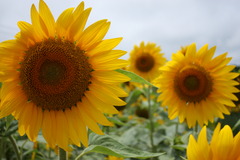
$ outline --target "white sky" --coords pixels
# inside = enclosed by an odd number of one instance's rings
[[[202,47],[204,44],[208,43],[210,47],[217,45],[216,55],[218,55],[228,51],[228,57],[233,57],[231,64],[236,64],[240,65],[240,0],[85,0],[85,8],[93,7],[87,25],[88,25],[98,20],[107,19],[111,22],[111,26],[106,38],[124,37],[124,39],[117,48],[128,51],[128,52],[132,50],[134,45],[138,44],[142,41],[149,42],[153,42],[161,46],[162,50],[170,61],[171,54],[176,52],[181,47],[196,42],[198,48]],[[0,0],[0,41],[11,39],[19,30],[16,23],[21,20],[30,22],[30,10],[32,3],[38,6],[38,0]],[[55,17],[56,19],[62,11],[70,7],[76,7],[82,0],[45,0]],[[127,54],[124,58],[128,58]]]

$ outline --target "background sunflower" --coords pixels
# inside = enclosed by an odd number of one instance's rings
[[[234,69],[235,65],[226,65],[230,62],[231,58],[226,57],[227,53],[218,56],[213,59],[212,60],[216,47],[208,49],[208,45],[203,46],[200,50],[196,51],[196,44],[192,44],[186,47],[186,54],[184,54],[180,51],[172,55],[172,60],[159,69],[163,72],[154,83],[159,89],[160,94],[158,100],[161,101],[163,106],[168,106],[168,110],[169,118],[172,119],[179,117],[180,124],[181,122],[186,121],[189,127],[195,126],[197,121],[202,126],[210,121],[213,123],[214,117],[224,118],[223,114],[230,114],[226,106],[235,107],[235,105],[231,100],[237,100],[237,98],[233,93],[238,92],[238,88],[233,87],[239,83],[232,80],[240,74],[231,72]]]
[[[150,42],[146,44],[143,41],[142,43],[141,41],[140,46],[135,45],[133,50],[130,53],[129,61],[129,65],[128,70],[135,73],[140,76],[149,81],[151,81],[157,77],[160,73],[159,68],[160,67],[164,65],[167,59],[162,56],[165,54],[161,53],[161,48],[154,43],[150,43]]]

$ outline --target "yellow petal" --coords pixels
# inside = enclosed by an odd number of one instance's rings
[[[56,137],[53,132],[56,132],[56,119],[54,111],[50,111],[45,110],[43,113],[43,118],[42,129],[42,133],[47,142],[51,148],[54,148],[56,143]],[[53,113],[51,114],[50,112],[51,112]]]
[[[190,45],[189,45],[187,49],[186,56],[186,57],[190,58],[194,58],[196,53],[196,44],[194,43]]]
[[[19,123],[18,126],[19,124],[18,131],[19,133],[22,137],[25,133],[29,132],[27,130],[29,126],[29,123],[31,119],[32,111],[33,105],[32,103],[28,103],[24,106],[29,109],[24,109],[24,110],[20,116],[18,123]]]
[[[82,117],[81,118],[84,122],[88,128],[89,128],[94,132],[98,134],[102,135],[104,134],[99,127],[95,121],[82,111],[81,112],[82,104],[81,102],[77,104],[77,107],[79,111],[78,110],[78,114]]]
[[[112,93],[103,87],[96,84],[91,84],[91,86],[89,86],[89,90],[91,91],[88,91],[93,93],[91,94],[93,94],[101,100],[104,101],[108,102],[114,105],[119,106],[126,105],[126,103],[120,99],[113,93]]]
[[[99,110],[103,112],[102,113],[114,114],[118,114],[119,113],[117,109],[111,104],[107,104],[107,103],[101,100],[92,93],[94,92],[88,92],[86,95],[86,97],[90,103],[92,105]]]
[[[196,54],[197,58],[197,60],[202,61],[200,62],[204,62],[204,59],[205,55],[208,55],[206,54],[208,49],[208,44],[206,44],[198,50]]]
[[[98,54],[91,56],[90,60],[91,64],[96,64],[101,63],[99,64],[109,62],[113,60],[115,60],[119,58],[125,54],[126,54],[126,51],[118,50],[110,50],[112,51],[99,52]]]
[[[88,18],[91,11],[91,8],[90,8],[88,9],[87,9],[80,14],[82,15],[78,16],[78,17],[74,22],[69,29],[68,33],[70,38],[74,40],[74,41],[78,41],[80,38],[84,28],[86,24]]]
[[[194,135],[190,135],[189,139],[189,143],[187,147],[187,156],[188,160],[199,160],[198,157],[199,154],[198,151],[197,143],[193,136]]]
[[[221,128],[221,124],[219,123],[218,123],[214,130],[212,137],[212,139],[210,144],[213,146],[215,146],[218,141],[220,129]]]
[[[93,77],[102,82],[109,84],[114,83],[125,82],[130,80],[130,78],[118,72],[114,71],[95,71],[93,72],[92,73]]]
[[[76,8],[73,13],[73,16],[75,20],[80,16],[84,9],[84,2],[81,2]]]
[[[207,131],[206,126],[204,126],[200,132],[198,137],[198,141],[197,142],[200,147],[199,148],[200,150],[199,151],[200,153],[198,158],[204,160],[208,160],[209,155],[210,153],[210,149],[207,138],[207,133],[206,135]]]
[[[76,108],[78,107],[72,107],[70,112],[71,116],[70,116],[73,122],[79,126],[75,127],[77,132],[77,134],[83,145],[86,147],[88,146],[88,138],[86,125],[84,123],[80,114],[79,113],[79,109]]]
[[[55,34],[55,21],[53,16],[50,10],[46,4],[43,0],[40,0],[39,3],[39,13],[41,17],[45,24],[48,31],[48,35],[49,37],[54,38]]]
[[[45,38],[47,37],[48,33],[47,29],[42,19],[39,15],[39,14],[36,9],[35,5],[32,5],[31,10],[31,18],[33,29],[37,38],[37,41],[41,41]]]
[[[109,51],[116,47],[120,42],[121,42],[122,38],[116,38],[112,39],[107,39],[100,42],[93,48],[86,53],[88,55],[86,56],[91,56],[96,54],[100,54],[105,51]]]
[[[216,46],[213,47],[209,49],[207,54],[205,54],[203,61],[206,63],[210,62],[212,58],[213,57],[216,50]]]
[[[66,116],[69,129],[69,136],[72,142],[79,147],[80,147],[80,143],[79,136],[77,132],[77,128],[79,127],[78,125],[80,124],[76,123],[76,120],[74,119],[72,114],[73,110],[69,109],[66,109],[65,112]]]
[[[33,45],[34,43],[35,40],[36,42],[37,36],[36,38],[34,32],[33,27],[32,25],[28,23],[23,21],[19,21],[18,24],[17,22],[19,29],[20,27],[21,33],[22,38],[24,38],[26,42],[27,39],[29,41],[24,43],[29,43],[26,45]]]
[[[102,63],[94,63],[92,64],[92,68],[95,70],[114,70],[122,68],[127,66],[128,62],[125,60],[120,59],[116,59],[111,61],[104,63],[106,62]]]
[[[7,94],[7,96],[3,98],[1,102],[0,113],[0,118],[7,116],[14,112],[16,109],[16,107],[20,106],[20,105],[25,103],[27,101],[23,95],[22,97],[22,90],[16,88],[19,88],[17,87],[14,88],[16,89]],[[2,92],[1,95],[3,94]]]
[[[86,51],[90,50],[90,47],[96,43],[101,41],[103,39],[107,32],[109,28],[110,24],[107,20],[100,20],[91,25],[86,29],[83,32],[78,42],[77,41],[77,45],[81,48]]]
[[[69,143],[68,139],[69,135],[68,132],[69,130],[66,117],[64,112],[61,110],[57,111],[55,111],[56,117],[56,142],[58,145],[58,146],[67,151],[69,149],[68,146],[68,141]]]
[[[86,98],[83,98],[82,101],[81,108],[85,113],[89,115],[90,118],[91,116],[91,119],[95,120],[97,123],[108,126],[113,126],[113,124],[107,120],[107,119],[99,110],[92,106],[91,105]]]
[[[73,17],[72,13],[74,9],[75,8],[69,8],[67,9],[63,12],[62,13],[58,18],[56,22],[56,32],[58,35],[58,36],[62,38],[62,37],[66,37],[66,33],[68,29],[69,25],[70,27],[73,21]]]
[[[233,136],[231,128],[227,125],[219,132],[219,133],[218,137],[217,142],[214,147],[211,143],[211,147],[214,148],[213,151],[213,159],[217,159],[215,158],[221,159],[225,159],[227,160],[229,157],[230,153],[233,148]]]
[[[223,53],[225,54],[222,54],[216,57],[212,60],[211,61],[207,67],[209,69],[213,70],[214,69],[218,69],[219,65],[221,67],[226,65],[228,63],[225,63],[223,64],[224,61],[227,62],[226,59],[227,53]]]
[[[29,121],[29,126],[27,132],[27,134],[30,140],[34,142],[36,141],[40,127],[40,124],[38,123],[42,123],[39,121],[43,120],[41,118],[41,112],[38,112],[38,107],[34,106],[32,106],[32,112],[31,117],[35,117],[33,118]]]

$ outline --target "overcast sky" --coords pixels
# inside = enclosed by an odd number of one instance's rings
[[[228,57],[233,57],[231,64],[240,64],[240,0],[85,0],[85,8],[93,7],[87,25],[88,25],[98,20],[107,19],[111,22],[111,26],[106,38],[124,37],[124,39],[117,48],[128,51],[128,52],[132,50],[134,45],[138,44],[142,41],[149,42],[153,42],[161,46],[162,50],[166,57],[170,60],[171,54],[176,52],[182,46],[188,45],[194,42],[196,43],[198,48],[208,43],[210,47],[217,45],[216,55],[218,55],[228,51]],[[38,0],[0,0],[0,41],[11,39],[19,30],[16,23],[21,20],[30,22],[30,10],[32,2],[33,3],[38,6]],[[56,19],[62,11],[70,7],[76,7],[82,0],[45,0],[55,17]],[[128,59],[128,54],[124,58]]]

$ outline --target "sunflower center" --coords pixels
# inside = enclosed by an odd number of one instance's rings
[[[212,84],[213,86],[212,80],[208,72],[203,68],[195,64],[193,65],[192,65],[185,67],[179,71],[175,77],[174,82],[174,87],[175,91],[179,97],[183,100],[187,102],[195,102],[193,103],[199,102],[207,98],[210,93],[211,93],[212,89]]]
[[[26,55],[23,60],[21,64],[20,73],[20,78],[23,89],[30,102],[31,100],[34,104],[43,109],[54,110],[63,110],[70,107],[75,106],[77,102],[81,100],[87,90],[90,83],[91,73],[92,69],[90,64],[88,62],[88,58],[80,48],[76,46],[71,42],[58,40],[49,39],[45,41],[37,43],[26,51]]]
[[[39,75],[39,79],[43,82],[42,83],[53,85],[59,83],[65,76],[66,72],[66,68],[63,64],[58,62],[59,61],[55,61],[45,60],[40,69]]]
[[[184,86],[189,90],[194,90],[198,89],[199,85],[199,79],[196,77],[192,75],[191,75],[187,77],[186,77],[184,81]]]
[[[151,70],[153,68],[154,64],[154,59],[150,54],[146,53],[144,54],[138,58],[137,57],[136,63],[136,67],[139,71],[143,72],[147,72]]]

